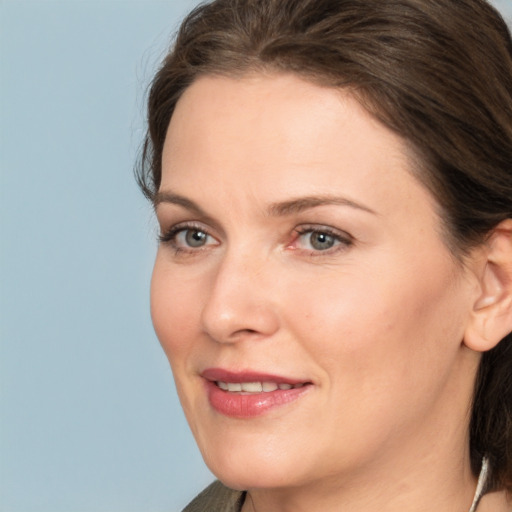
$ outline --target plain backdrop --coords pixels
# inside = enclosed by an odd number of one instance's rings
[[[149,314],[149,281],[156,244],[156,230],[150,208],[135,185],[132,169],[144,131],[144,103],[146,88],[182,16],[198,2],[193,0],[54,0],[0,0],[0,484],[0,511],[4,512],[176,512],[214,477],[205,468],[179,407],[167,361],[152,330]],[[512,0],[495,1],[507,18],[512,18]]]

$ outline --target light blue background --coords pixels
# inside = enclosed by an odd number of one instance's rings
[[[136,187],[131,171],[143,133],[144,93],[148,83],[181,16],[198,2],[192,0],[30,1],[0,1],[0,180],[1,260],[0,289],[0,510],[7,512],[112,512],[179,511],[212,477],[203,464],[181,413],[167,361],[152,331],[149,315],[148,287],[155,246],[155,228],[150,209]],[[512,18],[512,0],[495,2],[507,16]]]

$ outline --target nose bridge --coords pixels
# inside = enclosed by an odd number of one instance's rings
[[[242,339],[248,336],[271,336],[278,328],[278,316],[272,299],[271,274],[271,267],[269,259],[264,253],[253,250],[249,247],[237,249],[235,247],[227,250],[217,265],[211,283],[209,293],[204,304],[202,315],[203,328],[215,341],[228,343]]]

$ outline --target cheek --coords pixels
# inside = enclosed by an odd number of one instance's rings
[[[347,446],[351,446],[350,453],[370,456],[381,444],[401,442],[401,438],[394,437],[396,432],[416,432],[449,393],[451,376],[460,347],[461,331],[464,321],[460,290],[452,275],[442,265],[436,278],[414,269],[392,277],[382,269],[382,273],[362,272],[339,272],[323,279],[302,280],[300,290],[288,295],[286,326],[300,343],[304,355],[320,369],[325,402],[315,416],[322,429],[323,438],[336,440],[327,451],[341,450],[339,457],[344,456]],[[442,409],[447,416],[451,411]]]
[[[182,365],[187,354],[191,347],[190,338],[197,331],[199,323],[199,299],[201,295],[197,287],[197,280],[191,280],[176,279],[176,272],[167,264],[162,256],[158,253],[154,268],[151,283],[151,315],[154,328],[158,338],[169,360],[174,371]]]
[[[458,278],[453,274],[451,262],[438,262],[436,275],[426,272],[427,262],[420,262],[411,268],[398,258],[375,266],[379,272],[366,268],[356,267],[324,277],[301,281],[301,290],[295,290],[289,297],[287,324],[302,342],[310,357],[318,361],[328,374],[330,382],[353,387],[356,378],[360,394],[374,394],[376,388],[384,391],[394,386],[402,388],[410,382],[413,389],[423,389],[429,385],[435,385],[435,377],[442,378],[459,349],[465,326],[464,307]],[[389,269],[400,269],[393,273]]]
[[[201,344],[200,325],[200,297],[204,296],[199,285],[200,280],[182,279],[182,273],[178,273],[167,263],[163,257],[157,255],[151,282],[151,315],[154,328],[161,345],[170,363],[178,395],[185,414],[195,435],[195,414],[204,409],[205,404],[196,402],[202,395],[202,387],[192,365],[197,355],[205,352]]]
[[[356,354],[377,345],[376,333],[391,330],[397,322],[393,306],[390,302],[390,296],[383,288],[389,288],[384,282],[377,283],[360,272],[336,271],[324,276],[312,275],[310,279],[303,277],[292,281],[300,283],[300,290],[295,283],[292,293],[288,294],[287,305],[283,310],[286,315],[286,324],[296,333],[296,337],[308,344],[312,354],[330,359],[337,354]],[[343,363],[344,357],[337,360]]]

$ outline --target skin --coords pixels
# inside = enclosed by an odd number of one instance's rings
[[[179,101],[169,127],[163,154],[163,176],[156,210],[164,241],[159,245],[151,288],[152,317],[157,334],[171,364],[182,406],[208,467],[229,487],[249,490],[243,511],[415,511],[468,511],[477,484],[469,469],[468,422],[473,385],[480,354],[462,343],[475,305],[481,295],[482,253],[476,253],[462,265],[452,256],[443,239],[434,199],[412,174],[408,148],[403,140],[373,119],[348,93],[312,84],[292,75],[254,75],[241,78],[202,77],[189,87]],[[209,404],[200,372],[209,367],[266,372],[312,383],[300,399],[255,418],[239,419],[219,415]],[[338,201],[304,208],[275,208],[279,204],[310,196]],[[322,251],[312,244],[311,232],[334,232],[334,247]],[[185,235],[205,233],[204,245],[191,248]],[[171,193],[194,203],[201,211],[174,197]],[[177,235],[164,237],[175,226],[182,229]]]

